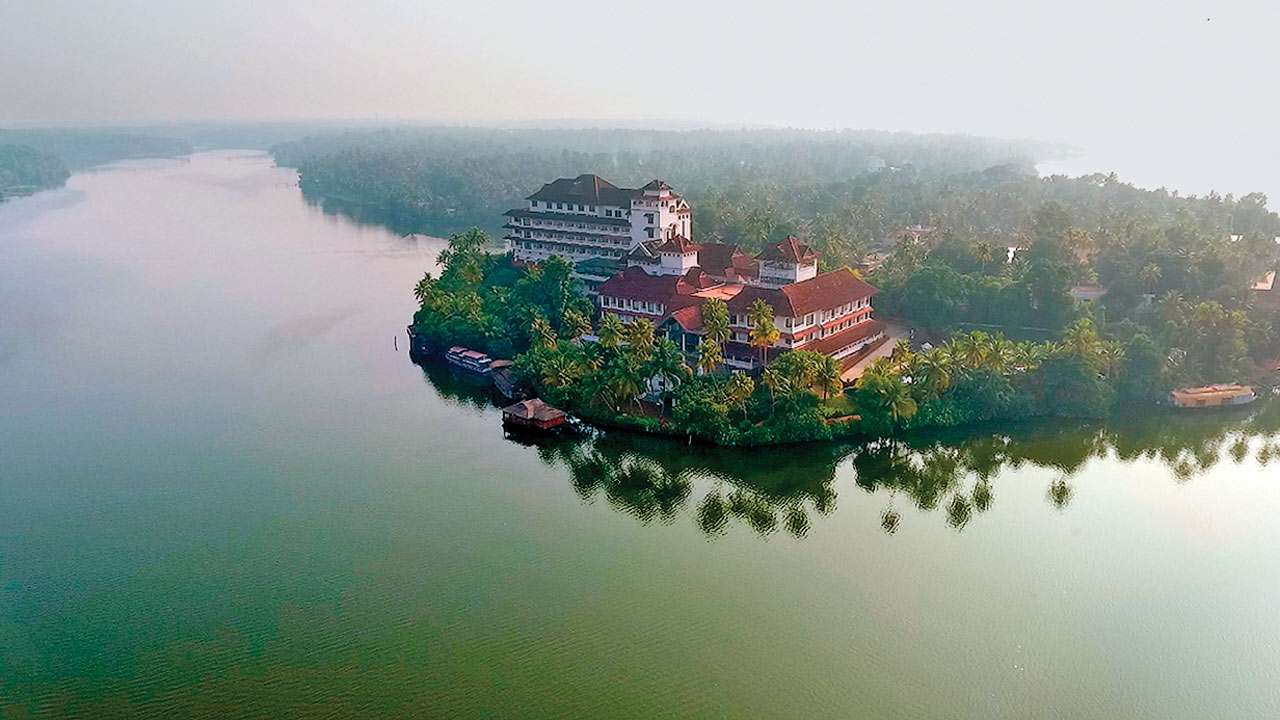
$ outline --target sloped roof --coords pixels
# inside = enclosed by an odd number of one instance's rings
[[[685,254],[699,251],[700,246],[679,234],[676,234],[668,238],[654,249],[658,252],[673,252]]]
[[[549,421],[566,416],[563,411],[547,404],[543,401],[535,398],[518,402],[502,409],[503,414],[526,420]]]
[[[838,307],[850,302],[873,296],[878,290],[855,276],[848,267],[820,274],[810,280],[789,284],[777,289],[748,286],[728,302],[731,312],[745,313],[756,299],[762,299],[770,305],[777,316],[799,317],[815,311]]]
[[[701,303],[680,308],[669,314],[669,318],[679,324],[682,329],[689,332],[695,332],[700,331],[703,327],[703,321],[701,311]]]
[[[849,267],[822,273],[808,280],[783,286],[780,290],[788,298],[796,316],[802,315],[819,310],[833,308],[865,298],[869,298],[878,293],[878,289],[856,276]]]
[[[637,300],[662,303],[670,305],[677,296],[689,296],[698,289],[687,281],[684,276],[668,275],[651,275],[640,267],[632,266],[608,279],[596,291],[603,296],[621,297]]]
[[[767,247],[755,257],[760,260],[783,262],[796,264],[818,260],[819,254],[810,247],[802,242],[792,234],[781,242]]]
[[[561,178],[548,183],[526,199],[531,200],[561,202],[570,202],[578,204],[629,207],[631,198],[639,192],[637,190],[618,187],[598,175],[592,174],[582,174],[575,178]]]
[[[856,342],[872,336],[885,329],[885,325],[881,321],[872,320],[858,323],[846,329],[803,346],[801,349],[827,354],[832,354],[841,350]]]
[[[701,244],[698,253],[698,263],[701,267],[714,271],[720,271],[735,266],[735,257],[745,257],[738,246],[733,244],[713,243]]]

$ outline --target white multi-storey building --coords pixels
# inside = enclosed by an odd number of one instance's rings
[[[573,262],[594,258],[606,258],[620,261],[641,243],[678,236],[687,237],[691,230],[691,213],[688,203],[664,182],[655,180],[639,189],[620,188],[597,175],[586,174],[573,178],[562,178],[547,184],[527,198],[529,206],[507,211],[506,237],[516,261],[536,262],[557,254]]]

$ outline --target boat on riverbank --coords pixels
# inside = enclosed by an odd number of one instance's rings
[[[535,398],[521,401],[502,409],[504,427],[509,430],[517,430],[547,432],[559,430],[568,422],[568,415],[563,411],[550,405],[539,399]]]
[[[488,375],[491,371],[492,359],[485,353],[460,346],[453,346],[445,353],[445,358],[448,363],[463,370],[480,375]]]
[[[1233,407],[1247,405],[1257,400],[1258,396],[1253,387],[1236,384],[1216,384],[1200,387],[1174,389],[1170,394],[1170,401],[1175,407],[1188,409],[1195,408]]]

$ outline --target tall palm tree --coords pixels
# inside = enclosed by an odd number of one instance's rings
[[[616,348],[620,346],[626,333],[625,326],[617,315],[610,313],[605,313],[601,320],[598,335],[601,346],[611,349]]]
[[[1101,345],[1099,351],[1099,357],[1101,361],[1104,373],[1109,377],[1114,378],[1117,371],[1125,356],[1125,349],[1123,345],[1116,341],[1104,341]]]
[[[725,389],[726,397],[730,406],[741,410],[745,415],[747,402],[754,391],[755,385],[750,376],[740,371],[735,371],[730,377]]]
[[[949,388],[951,381],[950,369],[952,361],[949,353],[945,347],[937,347],[921,355],[919,372],[922,383],[925,387],[935,394],[940,394]]]
[[[414,288],[414,296],[420,305],[425,305],[427,299],[433,291],[435,282],[430,273],[428,272],[417,282]]]
[[[1007,340],[1002,333],[997,333],[991,340],[988,346],[988,355],[986,361],[986,366],[1000,374],[1005,374],[1014,363],[1016,345],[1011,341]]]
[[[831,393],[838,392],[843,389],[843,382],[841,376],[841,369],[839,361],[832,357],[824,354],[820,358],[817,363],[816,384],[823,394],[824,400],[829,398]]]
[[[664,337],[656,341],[650,358],[645,371],[648,376],[660,378],[668,389],[672,388],[690,374],[690,370],[684,362],[683,357],[675,343],[668,338]]]
[[[562,354],[554,354],[546,360],[542,367],[541,380],[544,386],[554,388],[562,388],[568,386],[577,380],[579,376],[576,365],[566,356]]]
[[[709,338],[703,338],[698,347],[698,367],[704,375],[713,373],[723,362],[723,358],[720,345]]]
[[[1101,342],[1092,321],[1088,318],[1080,318],[1065,329],[1062,338],[1062,345],[1065,350],[1091,363],[1097,360]]]
[[[765,386],[769,391],[771,404],[776,403],[776,398],[779,393],[785,394],[789,392],[790,386],[788,380],[775,368],[767,367],[762,371],[761,378],[761,384]]]
[[[1147,263],[1139,272],[1139,278],[1148,293],[1154,294],[1162,277],[1162,272],[1161,267],[1153,263]]]
[[[904,368],[912,354],[910,342],[907,338],[900,338],[896,343],[890,355],[890,359],[896,369],[900,370]]]
[[[653,323],[648,318],[640,318],[628,324],[626,328],[626,337],[629,354],[639,363],[647,362],[652,354],[655,342],[655,329]]]
[[[985,332],[975,331],[961,336],[957,340],[958,360],[968,369],[974,370],[984,367],[987,361],[989,353],[989,337]]]
[[[749,316],[753,326],[750,333],[750,346],[761,349],[762,365],[767,365],[767,350],[780,338],[780,332],[774,323],[774,312],[772,307],[761,298],[757,298],[749,308]]]
[[[917,403],[910,393],[910,389],[901,382],[887,384],[885,393],[882,399],[884,406],[888,411],[895,425],[900,425],[914,416],[918,409]]]
[[[984,275],[988,274],[988,267],[995,259],[996,250],[994,244],[989,241],[984,241],[979,243],[975,247],[975,257],[979,262]]]
[[[721,351],[731,337],[731,333],[728,308],[724,301],[712,298],[700,307],[705,336],[721,346]]]

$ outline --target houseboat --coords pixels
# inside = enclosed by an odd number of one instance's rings
[[[550,431],[560,429],[567,421],[567,416],[565,412],[547,404],[541,400],[536,398],[521,401],[504,408],[502,412],[504,426],[510,430],[517,430]]]
[[[1242,406],[1253,402],[1257,399],[1257,395],[1253,387],[1235,384],[1218,384],[1200,387],[1174,389],[1170,395],[1170,400],[1175,407],[1184,408],[1205,408]]]
[[[492,359],[484,353],[461,346],[453,346],[446,352],[445,357],[448,363],[466,371],[486,376],[491,370]]]

